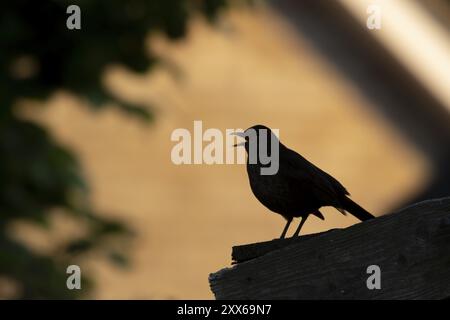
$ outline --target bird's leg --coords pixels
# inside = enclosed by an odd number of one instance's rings
[[[293,237],[294,237],[298,236],[303,225],[306,221],[307,217],[302,217],[299,225]]]
[[[289,227],[293,219],[294,218],[290,217],[288,219],[287,217],[287,222],[282,233],[280,237],[280,239],[284,239],[288,230]]]

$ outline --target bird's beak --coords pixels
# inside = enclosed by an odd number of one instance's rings
[[[229,134],[231,135],[235,135],[240,137],[245,138],[246,136],[244,132],[233,132]],[[245,141],[243,142],[241,142],[233,145],[233,147],[243,146],[245,145]]]

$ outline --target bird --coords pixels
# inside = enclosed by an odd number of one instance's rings
[[[279,214],[287,220],[286,224],[279,239],[284,239],[291,223],[294,218],[301,218],[300,223],[292,237],[298,237],[301,230],[309,215],[313,215],[323,220],[325,219],[319,208],[329,206],[333,207],[345,215],[347,211],[361,221],[375,219],[373,215],[349,198],[350,194],[343,185],[330,175],[313,164],[298,153],[283,145],[271,129],[263,125],[255,125],[242,132],[234,132],[233,134],[246,139],[245,141],[234,145],[235,147],[244,146],[247,153],[246,167],[251,189],[255,197],[268,209]],[[278,171],[274,174],[262,174],[261,168],[268,168],[271,164],[261,158],[261,151],[266,151],[272,161],[278,161]],[[276,157],[270,153],[279,150]],[[267,137],[262,139],[263,133]]]

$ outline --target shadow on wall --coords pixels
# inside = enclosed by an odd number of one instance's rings
[[[450,194],[450,147],[450,115],[447,109],[420,84],[374,37],[369,34],[369,30],[363,27],[337,2],[322,0],[307,0],[303,1],[281,0],[271,2],[271,6],[291,23],[297,31],[307,38],[321,54],[334,64],[337,68],[351,80],[353,85],[372,101],[377,110],[419,150],[429,158],[433,168],[433,176],[429,184],[424,186],[409,202],[417,202],[425,199],[441,197]]]

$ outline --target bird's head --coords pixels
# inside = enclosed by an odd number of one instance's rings
[[[270,155],[273,148],[274,144],[279,144],[279,141],[277,137],[272,131],[271,129],[266,126],[262,125],[255,125],[242,132],[237,132],[231,133],[246,140],[234,145],[236,147],[240,146],[244,146],[249,156],[254,156],[258,158],[263,153],[267,155]],[[250,154],[253,150],[254,154]]]
[[[263,125],[255,125],[242,132],[234,132],[230,134],[235,135],[245,139],[246,140],[241,142],[233,145],[235,147],[244,146],[247,152],[249,151],[249,147],[252,142],[252,138],[257,145],[259,141],[259,139],[263,134],[267,137],[273,134],[270,128],[267,127]]]
[[[255,165],[261,168],[261,175],[272,175],[278,173],[279,163],[279,151],[281,144],[277,136],[273,133],[271,129],[263,125],[256,125],[247,129],[243,132],[234,132],[233,134],[245,139],[243,142],[235,144],[234,146],[244,146],[248,155],[247,160],[247,165]]]

